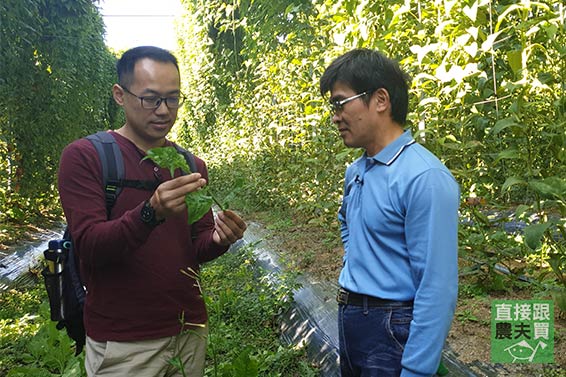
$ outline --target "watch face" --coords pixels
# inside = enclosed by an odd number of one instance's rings
[[[141,213],[141,218],[143,222],[148,223],[155,221],[155,213],[154,209],[150,206],[149,202],[146,202],[142,208]]]

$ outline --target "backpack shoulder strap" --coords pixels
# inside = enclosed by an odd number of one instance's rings
[[[175,143],[174,145],[177,151],[183,155],[191,171],[191,173],[198,172],[194,155],[192,153],[185,149]]]
[[[121,189],[120,182],[124,175],[124,165],[121,151],[117,143],[111,133],[104,131],[100,131],[86,137],[94,146],[98,154],[102,167],[102,174],[104,193],[105,191],[107,213],[110,213],[110,210],[114,204]]]
[[[107,213],[109,214],[119,194],[123,187],[130,187],[138,189],[154,191],[159,183],[158,181],[133,181],[124,179],[125,173],[123,158],[119,146],[111,133],[104,131],[100,131],[86,137],[93,145],[97,151],[102,167],[103,188],[105,193]],[[198,172],[194,155],[190,152],[174,143],[176,150],[183,155],[192,172]]]

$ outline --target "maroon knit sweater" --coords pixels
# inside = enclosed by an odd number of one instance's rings
[[[124,187],[107,219],[104,192],[102,188],[101,165],[93,145],[87,139],[80,139],[66,147],[61,157],[58,180],[58,186],[62,205],[80,262],[81,274],[87,289],[84,318],[87,335],[97,341],[131,341],[158,338],[175,335],[182,329],[181,318],[187,323],[202,324],[207,321],[206,308],[195,280],[182,273],[190,268],[198,273],[200,263],[212,260],[226,252],[227,248],[216,244],[212,241],[214,225],[213,215],[211,211],[191,227],[187,223],[187,213],[167,220],[153,229],[141,221],[140,212],[144,201],[150,198],[152,192]],[[123,154],[126,180],[153,180],[156,176],[166,180],[171,178],[168,170],[159,168],[150,160],[141,161],[145,154],[127,139],[112,131]],[[208,180],[207,168],[201,159],[196,158],[197,168],[204,178]],[[192,231],[197,236],[193,240]]]

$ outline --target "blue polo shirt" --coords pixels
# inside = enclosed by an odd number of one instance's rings
[[[452,321],[457,299],[458,254],[457,249],[459,186],[450,172],[431,152],[415,142],[409,131],[405,131],[402,135],[373,157],[363,156],[346,169],[343,201],[338,215],[341,225],[341,235],[344,247],[343,268],[339,277],[339,284],[349,291],[381,298],[402,301],[414,300],[414,308],[409,337],[402,358],[403,376],[419,376],[435,374],[439,363],[442,349]]]

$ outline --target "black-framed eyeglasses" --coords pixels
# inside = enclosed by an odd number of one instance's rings
[[[185,100],[185,96],[181,94],[177,96],[166,97],[154,96],[139,96],[133,93],[127,88],[122,86],[125,92],[136,97],[136,98],[140,99],[142,108],[147,109],[151,109],[153,110],[159,108],[162,102],[165,102],[166,106],[170,109],[176,109],[180,107]]]
[[[331,101],[330,103],[331,109],[334,114],[342,111],[344,107],[347,103],[363,96],[367,94],[367,91],[364,92],[341,100]]]

